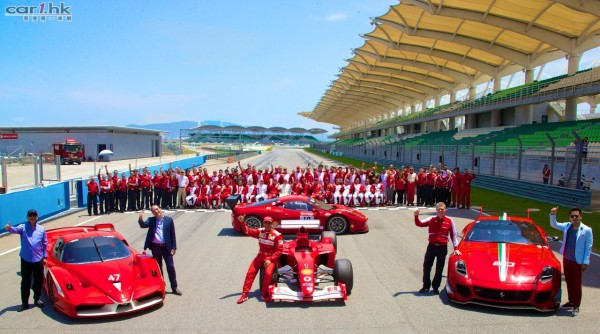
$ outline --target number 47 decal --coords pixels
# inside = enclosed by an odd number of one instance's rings
[[[111,274],[113,275],[109,275],[108,280],[111,281],[119,281],[120,275],[121,274]]]

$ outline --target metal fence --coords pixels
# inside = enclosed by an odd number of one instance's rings
[[[336,154],[361,160],[376,161],[381,165],[391,163],[397,166],[405,165],[424,166],[432,165],[437,167],[439,164],[446,165],[451,169],[458,166],[462,171],[466,168],[473,170],[478,174],[535,182],[543,182],[542,173],[543,167],[547,164],[551,171],[549,184],[579,189],[589,187],[594,190],[599,190],[599,186],[591,179],[600,174],[600,147],[593,146],[588,148],[587,156],[583,152],[580,146],[556,147],[552,145],[548,147],[528,146],[467,145],[452,144],[448,145],[440,144],[408,145],[400,142],[391,144],[380,144],[370,143],[358,146],[338,146],[330,144],[314,145],[315,148],[336,153]]]
[[[100,163],[101,162],[90,162],[86,161],[79,165],[72,165],[66,166],[61,165],[59,160],[48,160],[41,157],[34,156],[8,157],[0,158],[0,194],[3,193],[22,190],[39,187],[63,181],[68,181],[71,183],[97,175],[99,167],[104,174],[106,164],[110,171],[117,170],[121,172],[139,168],[149,166],[159,165],[166,162],[172,162],[198,156],[198,153],[192,154],[185,154],[117,161]],[[258,151],[243,151],[233,150],[226,153],[220,153],[204,155],[206,160],[217,159],[225,159],[229,158],[242,159],[261,153]],[[76,194],[74,186],[70,184],[71,194]]]

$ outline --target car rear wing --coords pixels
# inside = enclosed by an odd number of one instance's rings
[[[100,223],[102,224],[97,224],[93,226],[85,226],[87,225],[79,226],[73,226],[50,229],[46,231],[47,237],[50,240],[55,239],[57,235],[62,235],[72,233],[81,233],[91,231],[101,231],[99,230],[115,231],[114,225],[109,223]]]
[[[235,195],[231,195],[225,199],[225,202],[231,210],[238,204],[240,203],[241,199],[241,195],[237,194],[233,194]]]
[[[110,223],[102,223],[94,225],[94,230],[98,231],[101,230],[115,231],[114,225]]]
[[[279,228],[283,230],[290,229],[299,229],[303,227],[308,230],[322,229],[321,228],[320,220],[316,219],[299,219],[297,220],[281,220],[281,222]]]

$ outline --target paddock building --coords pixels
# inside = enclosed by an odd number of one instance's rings
[[[70,127],[0,127],[0,154],[15,157],[29,153],[40,154],[53,151],[52,144],[56,142],[65,143],[68,139],[84,144],[86,158],[97,158],[99,152],[106,149],[111,150],[114,155],[104,156],[104,160],[119,160],[162,156],[162,131],[136,128],[109,126],[74,126]]]

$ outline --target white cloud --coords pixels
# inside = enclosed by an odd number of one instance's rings
[[[348,16],[346,13],[333,13],[323,18],[323,20],[328,22],[339,21],[347,20]]]

